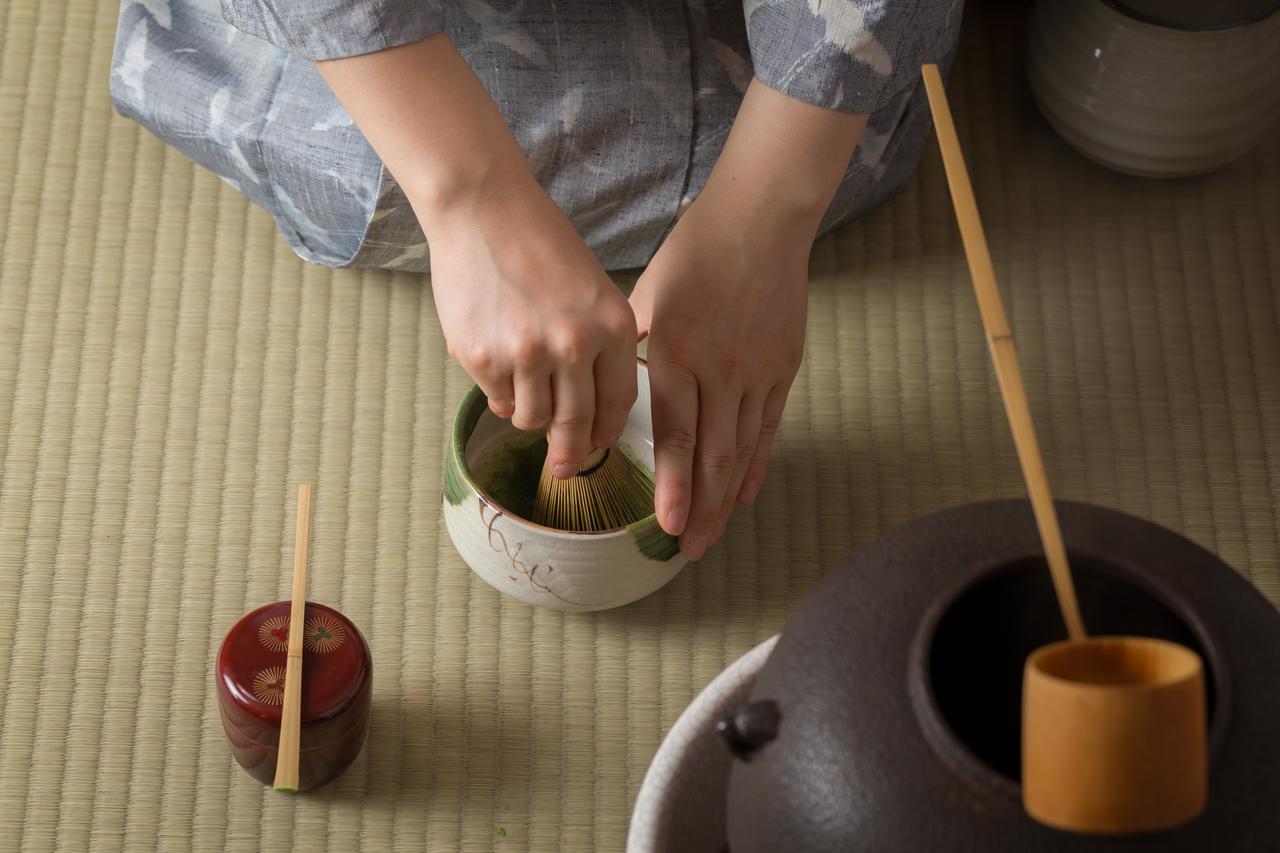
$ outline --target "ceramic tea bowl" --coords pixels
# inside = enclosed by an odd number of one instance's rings
[[[662,530],[653,514],[623,528],[594,533],[575,533],[545,527],[528,520],[545,452],[545,433],[521,432],[489,410],[486,395],[475,386],[459,406],[444,465],[443,516],[450,536],[461,557],[478,575],[495,588],[522,601],[560,611],[592,611],[622,606],[652,593],[670,581],[686,563],[675,539]],[[651,406],[647,370],[642,361],[637,364],[638,395],[618,447],[650,472],[654,470]]]

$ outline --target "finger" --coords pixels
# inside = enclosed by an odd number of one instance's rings
[[[548,425],[552,409],[552,397],[551,378],[549,373],[531,367],[518,368],[514,378],[515,406],[512,423],[516,428],[523,430],[536,430]]]
[[[478,345],[470,348],[464,347],[455,347],[451,341],[448,348],[450,355],[456,359],[474,380],[484,394],[489,408],[498,417],[509,419],[515,411],[513,382],[510,369],[502,365],[487,348]]]
[[[744,397],[740,406],[738,417],[735,465],[722,501],[718,527],[713,541],[718,541],[722,536],[732,512],[735,500],[743,484],[746,474],[753,459],[760,432],[763,413],[764,395],[749,394]]]
[[[789,391],[789,385],[775,385],[766,399],[763,409],[761,423],[752,460],[737,496],[738,501],[744,505],[752,505],[757,498],[765,478],[771,448],[776,436]]]
[[[736,431],[741,396],[704,383],[700,388],[693,498],[688,526],[681,538],[682,549],[691,560],[699,560],[718,528],[721,505],[735,464]]]
[[[669,535],[678,536],[685,530],[692,497],[692,471],[697,432],[698,408],[698,388],[696,379],[687,368],[654,358],[649,365],[654,442],[656,485],[655,507],[660,525]]]
[[[626,342],[601,353],[597,358],[594,367],[595,415],[590,439],[596,447],[614,447],[624,429],[637,397],[637,374],[635,348],[633,341]]]
[[[497,379],[485,377],[477,379],[477,383],[486,396],[489,409],[497,416],[504,419],[510,419],[515,411],[515,397],[513,381],[510,374]]]
[[[590,364],[577,366],[568,366],[554,375],[552,381],[553,392],[551,421],[548,433],[548,461],[556,478],[566,479],[575,475],[583,459],[591,448],[591,435],[595,412],[595,382]]]

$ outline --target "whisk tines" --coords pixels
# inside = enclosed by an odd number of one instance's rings
[[[553,476],[549,465],[544,464],[534,504],[533,521],[544,526],[575,532],[597,532],[621,528],[654,512],[654,479],[650,473],[617,448],[596,448],[584,459],[576,475],[562,480]]]

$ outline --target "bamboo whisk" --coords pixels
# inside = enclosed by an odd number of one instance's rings
[[[544,463],[534,504],[533,521],[543,526],[574,532],[598,532],[620,528],[639,520],[654,512],[654,481],[651,475],[617,448],[597,449],[588,454],[575,476],[563,480],[553,477],[550,465]]]

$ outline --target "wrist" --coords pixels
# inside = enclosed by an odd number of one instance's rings
[[[415,170],[401,185],[425,232],[429,235],[460,220],[473,221],[495,214],[501,209],[513,210],[520,205],[521,200],[542,191],[517,150],[517,159],[492,157],[480,153],[463,163],[446,168],[435,162]]]
[[[726,143],[703,193],[732,200],[735,206],[772,225],[796,224],[815,233],[839,186],[867,120],[867,116],[842,113],[805,103],[753,81],[747,92]]]
[[[709,181],[702,194],[716,207],[729,211],[745,226],[757,225],[761,228],[784,228],[794,230],[816,229],[830,203],[832,195],[829,187],[807,179],[806,175],[791,175],[762,169],[759,164],[744,164],[722,163],[723,169]]]
[[[824,193],[810,193],[760,175],[734,179],[729,172],[721,172],[722,180],[712,179],[698,196],[685,218],[699,219],[704,226],[730,231],[746,253],[783,243],[804,245],[806,252],[816,235],[830,201]]]

